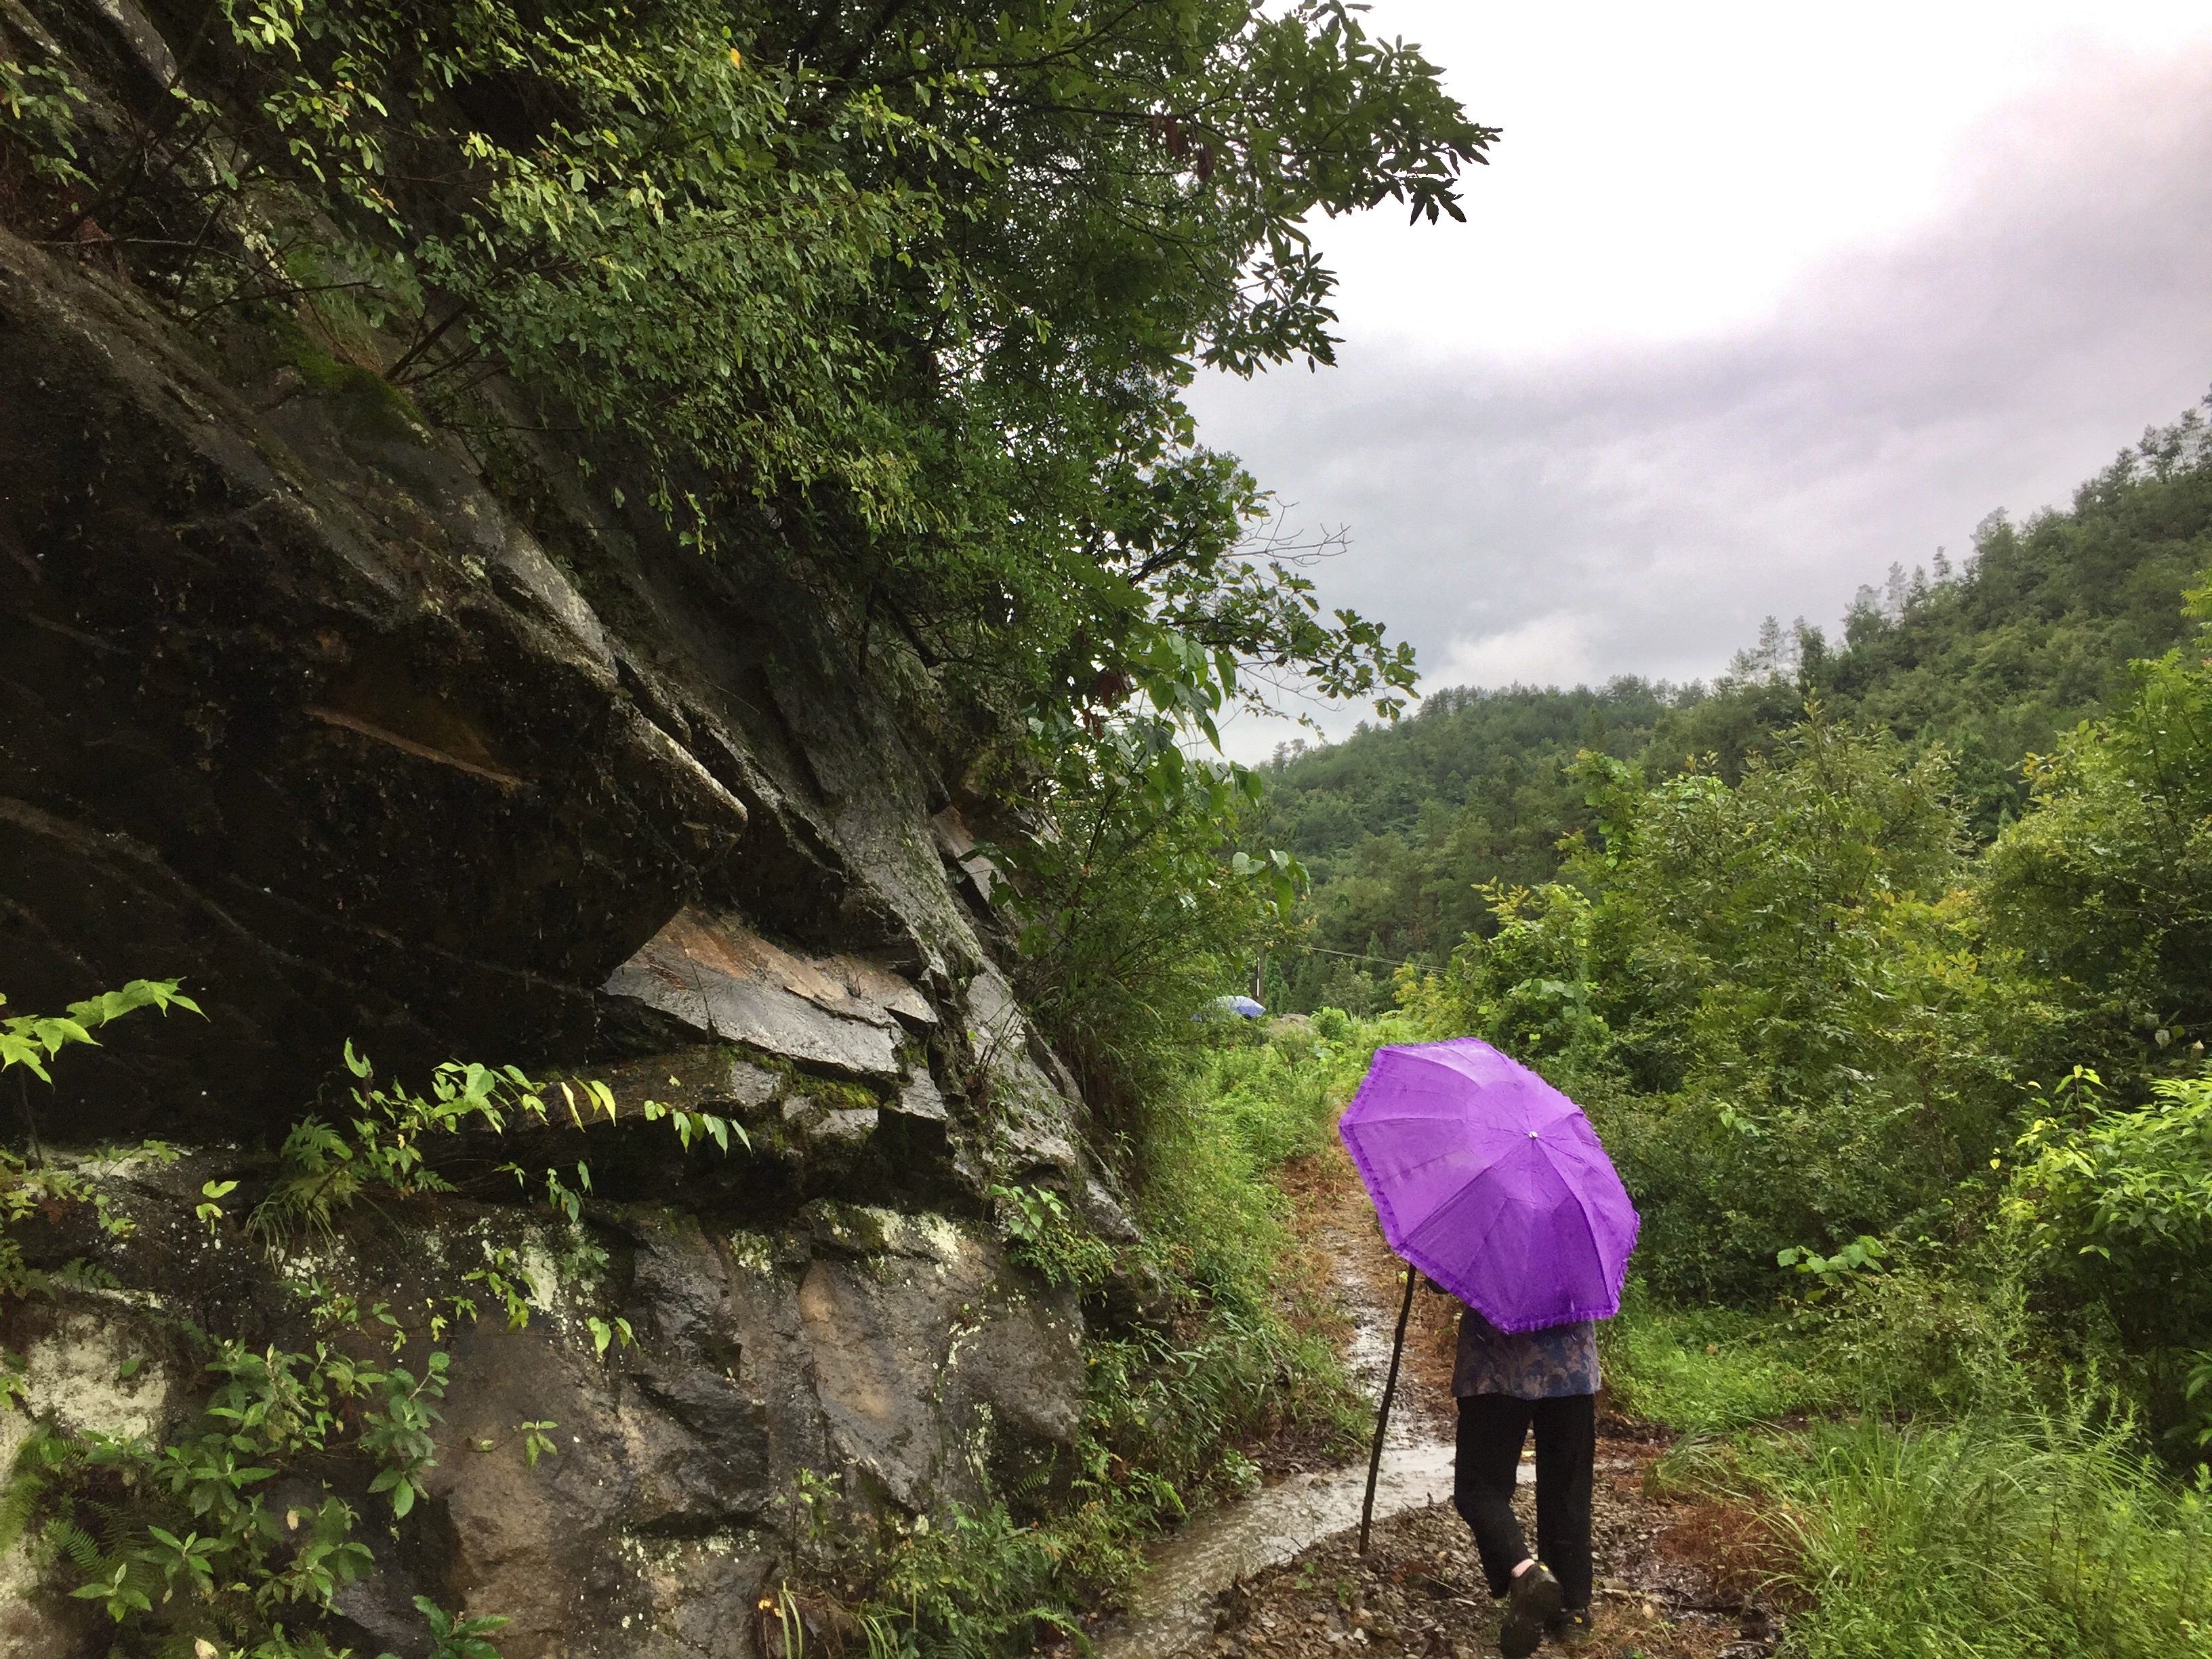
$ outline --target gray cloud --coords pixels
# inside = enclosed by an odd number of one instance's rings
[[[2003,113],[1986,125],[1947,209],[1916,233],[1810,271],[1771,317],[1724,335],[1663,345],[1614,347],[1544,362],[1419,356],[1401,345],[1361,344],[1354,295],[1346,296],[1351,332],[1338,369],[1200,386],[1194,398],[1206,438],[1241,454],[1306,524],[1347,526],[1353,550],[1322,573],[1326,597],[1379,616],[1419,648],[1430,683],[1574,682],[1627,672],[1680,679],[1716,673],[1769,613],[1832,622],[1857,586],[1945,545],[1959,554],[1991,508],[2022,514],[2064,498],[2148,422],[2167,421],[2204,393],[2212,370],[2212,52],[2151,66],[2107,64],[2096,79]],[[1647,251],[1624,246],[1618,253],[1628,280]],[[1279,734],[1246,732],[1240,747],[1263,747]]]

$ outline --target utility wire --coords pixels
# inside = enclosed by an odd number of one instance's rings
[[[1349,959],[1376,963],[1395,968],[1421,965],[1410,961],[1397,961],[1361,953],[1347,952],[1314,945],[1291,946],[1290,948]]]

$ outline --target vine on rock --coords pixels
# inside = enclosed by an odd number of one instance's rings
[[[163,1436],[38,1423],[24,1439],[0,1495],[0,1552],[27,1543],[33,1561],[140,1643],[198,1659],[345,1659],[325,1628],[340,1591],[377,1570],[361,1531],[366,1504],[387,1506],[391,1524],[405,1521],[428,1492],[452,1361],[441,1342],[455,1323],[479,1318],[478,1292],[515,1328],[526,1325],[541,1292],[511,1249],[487,1246],[486,1261],[421,1313],[404,1316],[386,1301],[364,1302],[313,1273],[288,1285],[310,1340],[296,1349],[169,1322],[200,1359],[207,1395],[187,1426]],[[273,1254],[333,1237],[356,1201],[455,1190],[438,1163],[471,1133],[498,1141],[519,1126],[619,1116],[613,1094],[597,1081],[537,1084],[516,1068],[450,1063],[434,1068],[427,1094],[382,1082],[349,1043],[344,1058],[357,1083],[343,1122],[306,1118],[285,1139],[274,1177],[240,1231]],[[47,1270],[27,1263],[18,1224],[88,1206],[103,1239],[125,1241],[133,1228],[94,1170],[125,1158],[174,1164],[178,1150],[156,1141],[74,1162],[48,1156],[33,1139],[27,1154],[0,1149],[0,1303],[121,1288],[111,1273],[79,1258]],[[49,1061],[110,1021],[143,1006],[198,1008],[173,982],[141,981],[52,1017],[0,1020],[0,1069],[50,1082]],[[572,1272],[594,1273],[606,1259],[582,1227],[589,1166],[530,1168],[511,1159],[498,1166],[571,1238],[563,1259]],[[500,1616],[451,1611],[416,1596],[434,1659],[495,1659]],[[723,1149],[744,1130],[725,1118],[645,1103],[639,1115]],[[24,1359],[0,1352],[0,1409],[31,1410]],[[515,1441],[529,1468],[557,1453],[550,1419],[518,1423]],[[598,1356],[635,1340],[628,1320],[589,1315],[582,1322]],[[206,1181],[193,1215],[216,1233],[232,1225],[222,1203],[238,1181]],[[125,1362],[123,1381],[145,1364],[140,1355]]]

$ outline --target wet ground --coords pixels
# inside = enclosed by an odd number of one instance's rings
[[[1204,1512],[1159,1544],[1132,1609],[1099,1634],[1097,1649],[1103,1659],[1146,1659],[1181,1650],[1213,1629],[1215,1595],[1223,1588],[1294,1556],[1315,1540],[1358,1525],[1368,1472],[1364,1459],[1351,1464],[1285,1476],[1247,1498]],[[1373,1225],[1330,1193],[1322,1196],[1326,1206],[1306,1210],[1319,1227],[1318,1243],[1333,1265],[1351,1329],[1346,1359],[1364,1393],[1378,1399],[1385,1380],[1402,1280],[1386,1301],[1377,1300],[1362,1224]],[[1415,1383],[1409,1367],[1401,1378],[1377,1482],[1374,1511],[1377,1520],[1449,1499],[1454,1449],[1432,1391]]]
[[[1152,1654],[1302,1659],[1360,1652],[1456,1659],[1496,1654],[1497,1612],[1476,1566],[1465,1528],[1447,1505],[1407,1511],[1377,1528],[1367,1558],[1358,1557],[1354,1535],[1341,1533],[1282,1565],[1226,1587],[1213,1598],[1214,1632]],[[1774,1632],[1769,1614],[1717,1597],[1694,1569],[1662,1553],[1667,1518],[1655,1516],[1641,1491],[1641,1469],[1601,1469],[1596,1530],[1601,1576],[1589,1659],[1760,1659],[1771,1652]]]
[[[1359,1651],[1432,1656],[1495,1654],[1496,1617],[1465,1528],[1450,1508],[1449,1368],[1456,1305],[1423,1290],[1417,1303],[1376,1499],[1374,1541],[1364,1561],[1355,1552],[1366,1462],[1289,1475],[1200,1516],[1161,1543],[1130,1607],[1095,1638],[1103,1659],[1171,1659],[1171,1656],[1316,1656]],[[1655,1493],[1648,1473],[1667,1441],[1643,1426],[1601,1418],[1594,1526],[1599,1580],[1590,1659],[1748,1659],[1771,1652],[1776,1627],[1735,1547],[1746,1517]],[[1403,1283],[1402,1268],[1383,1247],[1356,1183],[1334,1159],[1306,1172],[1292,1188],[1307,1234],[1328,1261],[1349,1322],[1348,1362],[1370,1396],[1379,1395]],[[1523,1462],[1522,1504],[1532,1505],[1533,1466]]]

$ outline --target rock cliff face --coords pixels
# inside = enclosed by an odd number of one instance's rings
[[[157,1433],[191,1407],[196,1384],[181,1323],[283,1337],[283,1279],[324,1272],[402,1305],[505,1244],[531,1261],[538,1221],[495,1193],[411,1200],[285,1262],[191,1216],[202,1181],[255,1178],[278,1137],[307,1109],[338,1105],[333,1066],[349,1037],[389,1073],[453,1057],[584,1071],[617,1092],[733,1116],[752,1144],[726,1156],[621,1121],[586,1135],[596,1194],[586,1220],[612,1264],[588,1286],[538,1276],[539,1314],[526,1328],[462,1328],[431,1507],[344,1604],[362,1652],[417,1650],[411,1595],[511,1615],[510,1657],[746,1654],[758,1595],[785,1565],[800,1471],[841,1476],[857,1498],[917,1513],[980,1496],[994,1476],[1049,1470],[1074,1437],[1082,1382],[1079,1310],[1010,1260],[988,1222],[994,1181],[1045,1181],[1109,1233],[1129,1224],[1085,1150],[1081,1106],[1016,1004],[974,893],[974,860],[890,663],[859,660],[811,594],[767,558],[703,560],[577,488],[572,457],[503,458],[500,482],[375,380],[270,337],[188,338],[112,273],[0,234],[0,987],[16,1012],[40,1012],[135,976],[183,978],[209,1018],[137,1016],[27,1097],[48,1151],[157,1135],[184,1148],[178,1163],[100,1168],[132,1237],[83,1243],[119,1286],[100,1307],[0,1302],[0,1348],[28,1356],[27,1407],[70,1426]],[[19,1559],[0,1565],[0,1653],[105,1652],[97,1610],[39,1591]],[[520,1421],[556,1421],[558,1455],[531,1471],[509,1445]],[[599,1360],[579,1322],[620,1315],[639,1341]],[[125,1350],[155,1359],[118,1382]]]

